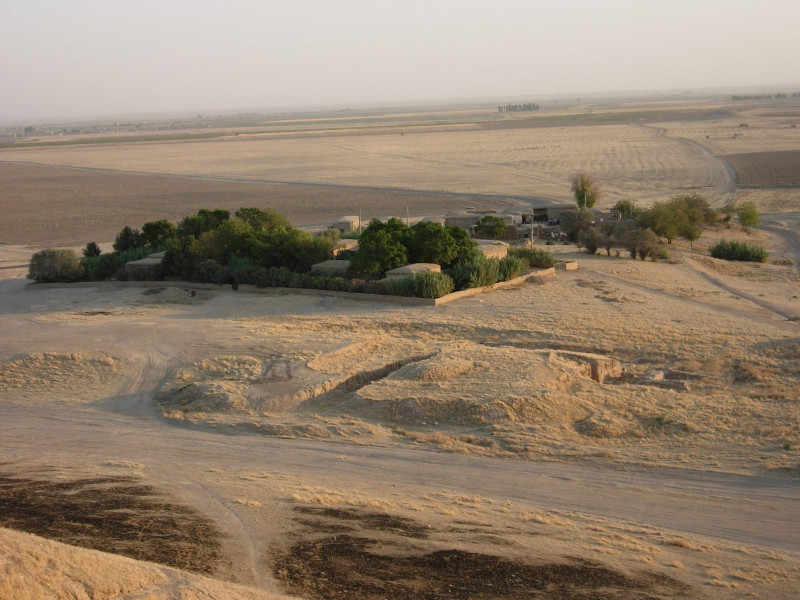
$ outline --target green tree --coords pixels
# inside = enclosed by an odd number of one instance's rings
[[[271,208],[261,209],[253,207],[241,208],[235,213],[235,217],[246,222],[256,231],[272,231],[279,228],[287,228],[291,226],[289,220],[283,215],[277,211]]]
[[[408,253],[405,245],[396,239],[384,227],[367,235],[365,230],[360,239],[358,250],[351,261],[350,271],[352,275],[360,277],[369,277],[376,278],[381,276],[387,271],[408,263]]]
[[[579,172],[572,176],[571,181],[571,189],[577,204],[579,208],[593,208],[600,197],[601,193],[599,183],[593,177],[583,172]]]
[[[737,215],[744,230],[749,232],[751,227],[758,225],[759,217],[755,202],[753,201],[747,201],[740,205],[737,210]]]
[[[623,236],[621,242],[622,246],[630,252],[631,258],[635,259],[638,255],[643,260],[649,256],[655,256],[659,247],[659,240],[657,235],[650,229],[637,229],[628,230]]]
[[[665,239],[671,244],[673,240],[680,236],[682,231],[686,230],[687,226],[687,218],[686,214],[665,202],[656,202],[650,209],[643,211],[637,220],[641,229],[649,229],[657,235]]]
[[[137,229],[133,229],[129,226],[125,226],[118,234],[115,239],[113,246],[114,250],[118,252],[123,252],[130,249],[141,247],[143,244],[140,238],[140,233]]]
[[[507,226],[502,218],[491,215],[486,215],[479,220],[475,227],[475,232],[478,237],[486,239],[497,239],[502,237],[507,231]]]
[[[32,256],[29,266],[28,278],[32,279],[38,283],[49,282],[71,282],[81,280],[85,275],[76,252],[71,249],[48,249],[37,252]]]
[[[618,219],[625,219],[636,218],[643,210],[628,200],[620,200],[611,209],[612,214]]]
[[[246,222],[240,219],[229,219],[220,223],[218,227],[212,230],[204,232],[199,238],[203,255],[207,258],[211,258],[222,264],[226,264],[232,256],[246,257],[258,254],[260,249],[260,242],[254,234],[252,227]]]
[[[88,258],[93,257],[99,256],[101,254],[101,250],[96,242],[89,242],[83,250],[82,252],[83,256]]]
[[[229,220],[230,216],[229,211],[220,209],[213,210],[204,209],[200,209],[196,216],[188,216],[181,220],[178,225],[178,231],[181,236],[189,236],[199,238],[201,234],[216,229],[223,222]]]
[[[588,209],[582,208],[581,209],[565,211],[560,215],[560,225],[562,230],[566,235],[568,240],[572,242],[577,242],[582,232],[592,226],[593,214]]]
[[[166,246],[171,240],[177,236],[178,231],[177,227],[165,219],[145,223],[142,227],[142,230],[139,239],[140,245],[146,245],[152,248],[160,248]]]
[[[448,230],[438,223],[422,221],[412,226],[408,249],[409,261],[413,263],[417,262],[449,265],[454,261],[458,253],[458,246]]]
[[[451,266],[456,263],[472,261],[479,253],[476,242],[470,237],[467,231],[463,228],[455,226],[445,227],[456,246],[456,255],[449,265],[441,265],[444,266]]]
[[[674,196],[670,201],[674,206],[678,207],[686,213],[690,220],[701,225],[714,225],[718,220],[718,214],[716,210],[712,208],[705,197],[697,193]]]

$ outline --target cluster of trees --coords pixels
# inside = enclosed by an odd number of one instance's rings
[[[618,220],[614,221],[595,222],[593,213],[587,209],[599,197],[599,190],[592,179],[584,174],[576,174],[572,180],[572,187],[579,209],[564,212],[561,216],[561,226],[570,241],[583,245],[591,254],[602,248],[610,255],[613,248],[626,248],[633,258],[668,258],[668,251],[661,245],[662,240],[669,244],[678,238],[687,239],[691,244],[701,236],[703,227],[716,224],[721,220],[727,224],[735,212],[743,228],[747,231],[758,223],[758,213],[755,203],[751,201],[745,202],[738,206],[731,204],[723,210],[724,218],[718,213],[701,194],[679,194],[667,201],[654,203],[650,209],[644,209],[627,200],[617,202],[611,211]]]
[[[79,262],[80,270],[69,270],[70,277],[57,279],[61,281],[120,279],[136,276],[125,271],[125,263],[145,257],[157,251],[165,251],[165,257],[158,266],[142,272],[138,276],[157,279],[174,278],[190,281],[221,283],[235,282],[237,273],[251,273],[272,267],[283,267],[299,272],[309,271],[312,264],[332,258],[336,238],[332,235],[314,235],[291,227],[287,219],[273,209],[242,208],[232,217],[228,211],[203,209],[193,216],[187,216],[176,225],[164,219],[145,223],[140,230],[125,226],[116,236],[112,252],[103,254],[95,242],[88,243]],[[38,281],[55,281],[40,268],[31,269],[31,277]],[[60,253],[58,261],[65,264],[67,259]]]
[[[270,209],[242,208],[232,217],[226,210],[200,210],[196,215],[186,217],[176,225],[164,220],[145,223],[140,230],[125,226],[115,238],[113,252],[103,253],[95,242],[87,243],[81,260],[73,250],[47,250],[34,254],[28,275],[38,282],[98,281],[108,279],[174,279],[217,284],[252,284],[263,287],[288,287],[437,298],[458,289],[487,285],[516,277],[536,263],[548,262],[543,253],[508,257],[499,261],[485,258],[464,229],[424,221],[410,227],[397,218],[384,223],[374,219],[361,235],[358,249],[339,256],[351,260],[347,278],[310,273],[311,265],[332,258],[338,236],[335,231],[314,235],[291,227],[285,217]],[[386,271],[413,262],[435,263],[443,266],[444,273],[427,273],[403,279],[381,280]],[[137,271],[126,270],[125,264],[145,257],[159,250],[166,251],[162,261]]]
[[[695,193],[675,196],[666,202],[657,202],[649,209],[641,211],[637,217],[637,222],[641,228],[648,228],[671,244],[673,240],[680,237],[686,239],[692,243],[700,237],[703,225],[714,225],[718,219],[717,213],[703,196]]]
[[[502,105],[498,106],[498,112],[512,112],[531,111],[535,111],[540,109],[539,105],[533,101],[528,103],[518,104],[510,104]]]
[[[680,237],[692,242],[700,237],[703,226],[716,223],[719,215],[700,194],[686,194],[676,196],[665,202],[656,202],[650,209],[643,209],[626,200],[618,202],[611,210],[618,220],[612,221],[595,222],[593,213],[580,203],[577,210],[567,211],[561,215],[561,226],[569,240],[581,244],[592,254],[602,247],[610,255],[612,248],[626,248],[633,258],[657,258],[669,256],[659,241],[665,240],[667,244]],[[577,188],[576,201],[584,180],[576,176],[573,180],[573,192]]]
[[[393,218],[385,222],[374,219],[360,236],[358,250],[346,257],[351,260],[350,275],[354,277],[376,278],[381,276],[387,271],[409,263],[433,263],[448,268],[460,262],[468,262],[474,259],[478,253],[476,245],[464,228],[456,227],[444,227],[437,223],[423,221],[409,227],[401,219]]]

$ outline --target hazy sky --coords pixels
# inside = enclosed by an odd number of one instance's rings
[[[787,84],[800,84],[800,0],[319,0],[0,0],[0,123],[173,111],[193,112],[321,106],[342,107],[378,103],[477,98],[530,97],[565,93]]]

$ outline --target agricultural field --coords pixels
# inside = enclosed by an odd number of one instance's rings
[[[286,215],[295,226],[328,223],[345,215],[362,213],[364,219],[394,215],[427,214],[461,209],[473,199],[451,194],[420,191],[395,191],[343,186],[290,185],[178,176],[89,170],[0,162],[0,206],[5,214],[0,224],[0,243],[48,246],[83,246],[89,241],[110,242],[125,224],[137,228],[146,222],[164,218],[176,222],[202,208],[222,208],[232,212],[247,206],[271,207]],[[515,203],[501,196],[481,198],[482,207],[500,209],[511,206]]]
[[[800,150],[788,150],[790,151],[761,152],[725,155],[724,159],[732,165],[737,174],[737,185],[744,187],[800,187]]]
[[[599,119],[584,125],[575,115],[557,113],[551,116],[563,125],[553,126],[549,121],[510,119],[502,129],[489,128],[481,121],[387,132],[379,126],[346,130],[330,129],[277,134],[243,133],[213,139],[0,148],[0,160],[147,174],[163,174],[224,179],[226,183],[313,185],[332,186],[331,195],[338,195],[340,186],[368,189],[385,195],[401,190],[464,194],[463,206],[482,206],[483,195],[519,202],[541,199],[558,202],[569,200],[569,178],[577,169],[593,173],[605,187],[604,206],[625,198],[646,204],[688,191],[698,191],[719,202],[731,191],[727,169],[701,146],[665,135],[662,126],[648,126],[639,119],[629,120],[631,115],[642,117],[642,111],[627,112],[618,120]]]

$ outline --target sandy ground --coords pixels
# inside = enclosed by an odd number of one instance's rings
[[[669,263],[580,254],[571,246],[547,247],[580,263],[579,271],[434,308],[413,308],[334,297],[189,289],[185,286],[31,285],[24,279],[33,246],[0,246],[0,599],[37,598],[291,598],[571,598],[796,598],[800,583],[800,362],[800,197],[792,189],[739,189],[720,155],[797,148],[792,117],[749,104],[708,120],[497,130],[442,128],[415,134],[308,135],[279,140],[255,136],[213,141],[5,149],[0,154],[1,243],[83,246],[91,238],[108,241],[125,223],[183,216],[206,206],[286,206],[297,224],[353,212],[353,204],[383,216],[411,204],[413,213],[443,212],[466,205],[505,207],[525,197],[568,198],[568,176],[577,168],[589,169],[606,184],[606,205],[624,197],[642,203],[700,190],[716,204],[754,199],[762,212],[762,229],[711,228],[693,245],[673,243]],[[706,250],[721,238],[755,241],[771,251],[764,265],[712,260]],[[618,360],[622,375],[594,381],[585,352]]]
[[[0,421],[0,525],[83,547],[82,551],[3,529],[0,597],[88,597],[257,598],[285,594],[308,598],[354,597],[531,598],[628,598],[794,598],[800,583],[800,454],[800,287],[792,232],[711,230],[693,247],[675,244],[670,264],[579,254],[573,246],[549,247],[579,261],[579,271],[559,273],[554,279],[434,308],[410,308],[339,298],[201,290],[191,297],[185,287],[28,286],[20,263],[31,249],[0,247],[0,396],[3,417]],[[720,237],[751,239],[770,247],[773,260],[761,266],[714,261],[701,251]],[[598,383],[573,351],[616,357],[625,374]],[[202,533],[178,537],[171,530]]]

